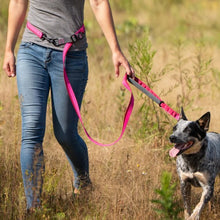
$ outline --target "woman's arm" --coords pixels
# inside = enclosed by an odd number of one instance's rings
[[[123,54],[120,48],[117,38],[114,25],[111,9],[108,0],[90,0],[90,3],[96,18],[104,34],[112,52],[113,64],[114,64],[116,76],[119,76],[119,68],[121,64],[125,69],[128,75],[134,77],[134,72],[126,58]]]
[[[25,18],[28,5],[28,0],[10,0],[9,6],[8,25],[7,39],[6,42],[5,53],[3,65],[3,68],[9,77],[14,77],[16,74],[15,61],[14,50],[17,40],[21,27]]]

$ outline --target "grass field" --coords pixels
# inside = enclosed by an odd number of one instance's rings
[[[92,219],[115,220],[124,219],[129,220],[144,219],[149,220],[166,219],[156,213],[155,208],[161,209],[163,215],[167,211],[151,201],[162,198],[154,190],[160,189],[162,184],[161,177],[165,171],[172,175],[171,184],[176,184],[171,200],[179,207],[183,207],[175,165],[175,160],[169,157],[168,153],[171,146],[168,138],[176,121],[132,86],[135,98],[135,108],[122,141],[111,147],[99,147],[90,142],[83,132],[81,125],[79,125],[80,133],[86,141],[88,146],[90,162],[90,173],[94,188],[90,195],[76,199],[72,198],[72,171],[61,148],[54,138],[51,120],[51,112],[50,99],[48,103],[47,128],[44,143],[46,169],[43,192],[43,209],[27,219]],[[153,90],[167,103],[178,112],[182,105],[189,119],[195,120],[208,111],[212,112],[210,130],[220,132],[220,39],[220,2],[216,0],[120,0],[112,0],[111,2],[117,33],[121,47],[135,69],[137,76],[150,85]],[[85,13],[85,23],[87,30],[89,47],[88,52],[90,72],[89,79],[82,108],[84,122],[91,136],[104,143],[109,143],[116,139],[120,133],[124,111],[129,99],[129,94],[123,89],[121,82],[124,74],[123,70],[119,79],[115,79],[110,50],[86,0]],[[19,161],[21,130],[20,112],[17,94],[16,79],[9,79],[0,69],[0,209],[0,219],[25,219],[25,202]],[[211,212],[206,207],[202,213],[201,219],[220,219],[220,179],[217,178]],[[7,7],[8,1],[2,0],[0,11],[0,64],[2,67],[7,25]],[[193,189],[193,204],[199,201],[201,189]],[[179,211],[179,218],[183,219],[183,212]]]

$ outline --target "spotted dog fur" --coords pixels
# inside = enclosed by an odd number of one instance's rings
[[[213,196],[215,179],[218,174],[220,174],[220,134],[212,132],[207,132],[209,128],[210,118],[210,113],[208,112],[196,121],[188,121],[184,113],[183,109],[181,109],[180,119],[173,129],[173,133],[170,137],[170,142],[175,144],[174,148],[171,149],[169,153],[171,157],[177,157],[176,162],[177,168],[177,172],[180,178],[181,190],[182,195],[184,204],[184,213],[185,219],[190,220],[199,220],[201,212],[206,203],[208,203],[212,196]],[[196,187],[202,187],[203,191],[199,202],[196,206],[191,213],[191,206],[190,202],[191,198],[191,187],[192,185]]]

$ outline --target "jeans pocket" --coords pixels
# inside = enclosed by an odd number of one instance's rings
[[[31,47],[34,43],[30,42],[21,42],[20,47],[21,48],[27,48]]]

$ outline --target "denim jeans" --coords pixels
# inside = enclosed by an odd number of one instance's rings
[[[45,132],[46,111],[49,92],[51,90],[52,113],[54,133],[57,140],[62,147],[72,167],[74,175],[74,187],[78,189],[82,181],[89,181],[89,174],[88,153],[86,144],[79,135],[77,129],[78,118],[69,98],[65,85],[63,75],[62,51],[47,48],[31,43],[26,43],[22,42],[19,49],[17,57],[17,83],[21,109],[22,121],[22,139],[20,159],[23,180],[28,209],[35,208],[40,206],[40,197],[42,189],[44,168],[43,140]],[[71,51],[67,53],[66,64],[66,68],[68,76],[80,107],[88,78],[88,67],[86,51]]]

